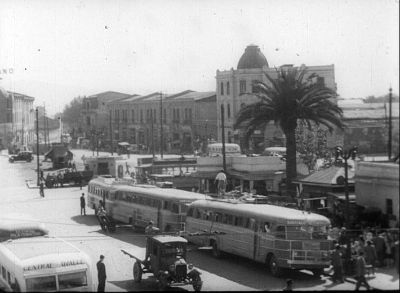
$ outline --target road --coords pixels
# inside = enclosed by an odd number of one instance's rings
[[[27,214],[46,224],[50,234],[72,242],[90,256],[94,265],[100,254],[105,255],[105,263],[107,270],[107,291],[135,291],[158,290],[155,280],[150,275],[144,275],[141,283],[134,283],[132,273],[133,261],[127,256],[121,253],[121,249],[132,251],[139,255],[144,255],[145,245],[145,236],[135,232],[128,228],[119,228],[116,233],[106,235],[100,228],[92,210],[87,210],[87,216],[81,216],[79,198],[82,192],[86,193],[88,188],[71,187],[52,189],[45,189],[45,198],[40,198],[38,189],[29,189],[25,183],[27,179],[35,180],[36,158],[32,163],[20,162],[9,164],[6,156],[0,156],[0,176],[1,180],[0,191],[0,214],[10,213],[14,212]],[[285,286],[285,279],[271,277],[263,265],[234,256],[226,256],[221,259],[214,259],[208,251],[200,251],[194,248],[188,253],[188,261],[191,262],[201,270],[204,283],[203,291],[223,291],[280,290]],[[306,270],[299,272],[289,272],[286,277],[294,280],[294,289],[299,290],[339,290],[326,276],[316,277]],[[77,151],[76,160],[79,169],[80,164],[79,159],[86,151]],[[344,289],[354,289],[354,284],[349,283]],[[187,286],[181,289],[193,291],[192,287]],[[86,152],[86,156],[92,153]]]

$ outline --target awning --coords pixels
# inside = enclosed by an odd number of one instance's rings
[[[120,146],[127,146],[131,145],[127,142],[121,142],[117,144]]]
[[[344,193],[329,192],[326,194],[334,197],[340,200],[346,201],[346,197]],[[356,198],[356,195],[354,194],[349,194],[349,200],[353,202],[355,202]]]

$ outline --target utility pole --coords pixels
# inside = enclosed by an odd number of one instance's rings
[[[43,126],[44,142],[46,149],[47,147],[46,132],[46,114],[45,103],[44,105],[44,111],[43,122]]]
[[[112,124],[112,117],[111,113],[112,113],[110,109],[109,122],[110,135],[111,153],[112,157],[113,155],[113,139]]]
[[[390,86],[389,91],[389,121],[388,146],[388,160],[392,159],[391,158],[392,148],[392,89]]]
[[[161,159],[163,159],[163,140],[163,111],[162,96],[162,92],[160,92],[160,151]]]
[[[224,106],[225,105],[221,104],[221,119],[222,137],[222,147],[223,165],[223,169],[226,174],[226,161],[225,144],[225,133],[224,116]]]
[[[37,143],[36,147],[37,163],[37,186],[39,186],[40,180],[39,160],[39,122],[38,107],[36,107],[36,129]]]

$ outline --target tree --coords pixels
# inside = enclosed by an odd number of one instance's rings
[[[69,104],[65,106],[62,115],[62,119],[63,123],[69,127],[71,129],[75,129],[79,128],[80,123],[81,119],[81,111],[83,103],[82,104],[83,99],[80,97],[75,97]]]
[[[299,121],[296,130],[296,142],[297,150],[304,163],[305,163],[310,171],[314,170],[318,159],[324,159],[324,166],[332,163],[332,152],[328,149],[327,144],[327,140],[328,130],[325,130],[315,124],[311,125],[311,129],[309,129],[304,121]]]
[[[277,69],[277,78],[273,78],[266,73],[264,73],[268,83],[257,81],[253,82],[253,95],[259,98],[259,101],[245,106],[239,111],[234,127],[244,129],[247,140],[256,129],[264,129],[268,123],[273,122],[281,128],[285,135],[286,139],[286,182],[288,193],[293,196],[295,195],[295,187],[292,183],[293,179],[297,177],[296,162],[296,129],[299,120],[305,122],[310,130],[313,122],[317,125],[325,125],[331,133],[336,126],[343,130],[342,115],[342,111],[333,100],[336,98],[336,92],[328,88],[322,84],[314,81],[316,74],[312,74],[306,79],[307,68],[303,66],[299,68],[290,67]]]

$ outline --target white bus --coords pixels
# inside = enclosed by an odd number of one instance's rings
[[[222,251],[248,258],[266,264],[274,276],[280,276],[282,268],[301,269],[310,269],[315,274],[321,274],[323,269],[330,266],[330,257],[329,253],[332,243],[327,237],[327,227],[331,222],[325,217],[320,215],[274,205],[252,203],[236,200],[201,200],[193,202],[189,207],[186,219],[186,229],[188,240],[198,245],[212,247],[214,255],[218,257]]]
[[[147,226],[149,221],[153,221],[156,226],[162,231],[168,232],[175,231],[184,231],[185,218],[188,205],[195,200],[209,198],[209,197],[203,194],[170,188],[161,188],[149,185],[138,185],[134,186],[124,185],[119,185],[115,191],[115,202],[113,206],[112,215],[114,219],[122,222],[131,224],[135,228],[143,228]]]
[[[27,237],[29,229],[26,226],[24,235],[0,242],[0,290],[20,292],[70,291],[94,291],[93,285],[90,259],[87,255],[71,244],[61,239],[47,236],[31,236]]]
[[[230,143],[225,143],[225,152],[226,156],[245,156],[243,155],[242,155],[240,146],[238,144]],[[212,143],[207,146],[207,149],[208,155],[212,157],[217,156],[222,156],[222,147],[223,147],[222,143]]]

